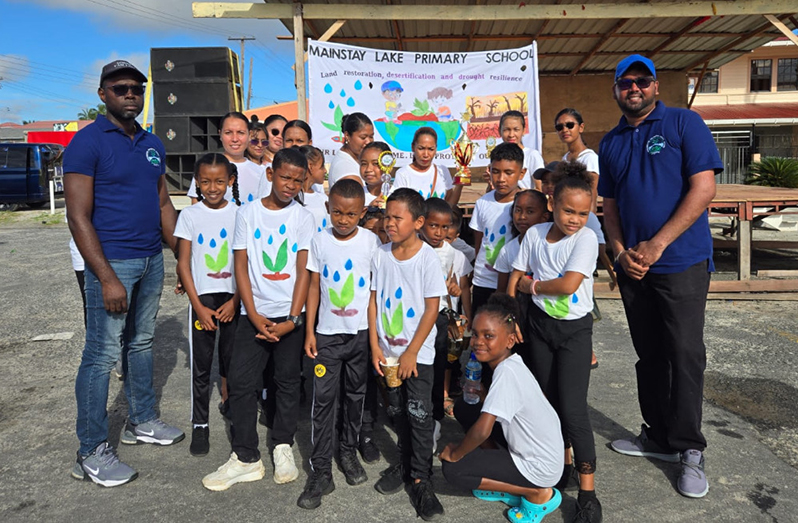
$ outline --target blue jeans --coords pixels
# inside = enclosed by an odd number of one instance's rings
[[[163,254],[159,253],[150,257],[124,260],[109,260],[110,265],[127,291],[128,313],[110,313],[104,308],[101,282],[87,265],[85,272],[85,292],[87,315],[86,340],[76,381],[77,416],[76,429],[80,444],[80,455],[87,455],[108,438],[108,426],[107,405],[110,374],[121,354],[125,378],[124,389],[129,405],[129,421],[134,424],[146,423],[156,418],[152,349],[156,318],[164,281]]]

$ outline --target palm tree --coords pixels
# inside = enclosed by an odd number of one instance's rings
[[[79,120],[96,120],[97,116],[101,114],[104,115],[106,114],[106,108],[105,104],[98,104],[96,108],[95,107],[83,109],[79,112],[77,116]]]

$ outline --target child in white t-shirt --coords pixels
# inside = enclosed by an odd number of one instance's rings
[[[211,390],[210,375],[218,329],[219,347],[218,356],[223,412],[228,399],[227,374],[237,325],[239,300],[233,275],[233,260],[231,244],[235,230],[236,213],[238,208],[235,166],[222,154],[211,153],[200,158],[195,165],[195,177],[199,202],[183,210],[179,215],[174,234],[180,241],[177,271],[190,302],[189,315],[189,347],[192,381],[192,420],[193,427],[190,454],[198,456],[207,454],[209,450],[209,403]],[[230,203],[223,197],[230,186],[236,198],[235,204]]]
[[[521,245],[508,286],[509,293],[514,296],[519,282],[528,271],[535,276],[529,288],[532,300],[528,313],[526,329],[531,349],[531,370],[560,417],[565,439],[573,445],[576,468],[579,474],[579,509],[592,513],[591,522],[602,510],[595,493],[594,478],[596,459],[594,439],[589,417],[587,402],[592,345],[593,274],[599,247],[595,234],[585,226],[590,213],[591,189],[587,172],[579,176],[565,177],[558,182],[553,195],[553,222],[536,225],[528,230]],[[559,487],[564,488],[571,476],[571,466],[565,466]],[[571,463],[569,447],[564,463]]]
[[[457,301],[462,297],[464,316],[467,326],[470,321],[471,314],[469,273],[471,273],[471,267],[463,254],[452,246],[444,239],[452,223],[452,209],[443,199],[431,198],[425,201],[425,221],[420,233],[421,238],[432,247],[439,259],[449,295],[441,298],[436,326],[434,372],[434,380],[432,392],[433,408],[433,416],[436,421],[436,437],[440,436],[440,422],[446,414],[451,416],[454,403],[448,394],[452,370],[457,366],[458,360],[448,363],[448,327],[452,319],[460,320],[460,316],[457,312]]]
[[[446,236],[446,241],[452,245],[457,250],[463,253],[470,264],[473,266],[476,258],[476,253],[475,249],[461,238],[460,237],[462,222],[462,210],[458,207],[452,207],[453,218],[453,222]]]
[[[404,187],[410,188],[418,192],[425,200],[434,197],[444,199],[452,206],[458,205],[463,185],[454,185],[449,170],[445,167],[436,165],[434,161],[437,148],[438,137],[436,131],[430,127],[420,127],[415,133],[412,141],[413,163],[399,169],[396,174],[392,190]]]
[[[307,323],[304,353],[314,361],[312,420],[312,451],[310,459],[311,470],[304,490],[297,503],[301,508],[314,509],[320,505],[322,496],[333,490],[332,466],[336,413],[339,401],[341,405],[341,428],[339,432],[339,462],[349,485],[357,485],[367,481],[367,475],[357,457],[367,380],[369,376],[368,313],[371,261],[380,243],[376,235],[357,226],[358,221],[365,212],[363,191],[359,182],[342,178],[331,187],[328,202],[332,226],[313,236],[306,269],[312,273],[307,303]]]
[[[360,154],[359,161],[360,165],[359,170],[361,180],[364,185],[365,197],[365,205],[368,207],[384,209],[387,195],[382,193],[384,183],[382,179],[383,173],[380,164],[380,156],[385,152],[390,152],[390,148],[386,143],[379,141],[375,141],[370,143],[363,148]]]
[[[203,485],[210,490],[225,490],[236,482],[260,480],[265,472],[258,448],[257,419],[258,386],[262,380],[263,370],[271,359],[274,365],[276,412],[270,437],[274,464],[274,481],[279,484],[293,481],[299,477],[291,448],[298,421],[300,386],[300,359],[305,333],[303,311],[308,294],[309,276],[305,268],[311,241],[315,228],[312,214],[294,199],[301,190],[307,174],[307,162],[303,154],[294,148],[279,150],[267,174],[273,183],[270,195],[242,208],[238,213],[233,244],[236,282],[240,294],[242,315],[236,334],[236,346],[228,369],[230,417],[234,427],[230,460],[216,471],[203,479]]]
[[[405,483],[409,483],[411,503],[424,520],[443,514],[443,508],[434,493],[431,481],[434,437],[434,421],[432,415],[432,398],[435,327],[441,297],[447,294],[444,276],[434,250],[416,235],[424,224],[424,201],[418,192],[406,187],[395,191],[387,198],[385,228],[392,243],[380,246],[372,262],[371,296],[369,308],[369,334],[373,366],[382,377],[386,358],[398,359],[397,377],[402,381],[400,386],[387,387],[388,413],[393,419],[398,437],[400,462],[388,469],[374,486],[381,494],[392,494],[401,490]]]
[[[472,329],[471,345],[476,359],[494,370],[494,381],[486,396],[482,393],[483,404],[478,417],[468,409],[462,409],[463,402],[459,400],[454,414],[468,432],[459,444],[449,443],[440,454],[443,475],[452,485],[472,491],[475,497],[488,501],[500,501],[512,507],[506,515],[510,521],[539,521],[559,507],[562,498],[559,491],[552,488],[559,478],[563,467],[562,456],[563,441],[558,417],[537,382],[518,355],[511,353],[517,341],[518,317],[517,303],[510,297],[497,293],[477,312]]]
[[[501,116],[499,126],[502,139],[504,143],[514,143],[522,147],[524,154],[524,167],[526,171],[525,175],[520,179],[518,184],[521,189],[541,189],[530,176],[535,170],[546,165],[540,153],[536,150],[523,145],[523,135],[525,134],[526,122],[525,116],[521,112],[514,110],[506,112]]]
[[[519,146],[513,143],[501,143],[491,153],[490,173],[494,189],[477,200],[469,225],[474,231],[474,243],[477,255],[472,283],[472,308],[474,313],[486,302],[491,294],[496,291],[498,284],[498,274],[493,266],[503,247],[513,238],[511,209],[515,194],[519,191],[518,182],[525,174],[523,163],[523,153]]]
[[[320,232],[327,228],[330,224],[329,215],[327,208],[328,197],[324,192],[320,192],[314,189],[319,185],[322,185],[327,171],[325,166],[323,153],[317,148],[311,145],[305,145],[298,148],[300,152],[305,155],[308,163],[308,174],[303,187],[303,201],[305,208],[313,214],[316,227],[316,232]]]

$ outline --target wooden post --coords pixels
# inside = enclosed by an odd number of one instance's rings
[[[295,60],[295,81],[297,93],[298,117],[301,120],[307,121],[306,86],[304,59],[304,36],[303,5],[300,1],[293,4],[293,29]]]
[[[751,226],[752,222],[746,219],[740,219],[738,225],[738,279],[742,281],[751,280],[751,256],[752,252],[751,248],[752,230]]]

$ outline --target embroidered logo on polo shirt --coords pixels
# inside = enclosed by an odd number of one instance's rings
[[[161,164],[161,159],[159,154],[157,150],[153,148],[149,148],[146,152],[146,157],[149,163],[158,168]]]
[[[647,143],[647,150],[650,155],[655,155],[662,151],[666,146],[666,140],[660,135],[656,135],[651,137]]]

